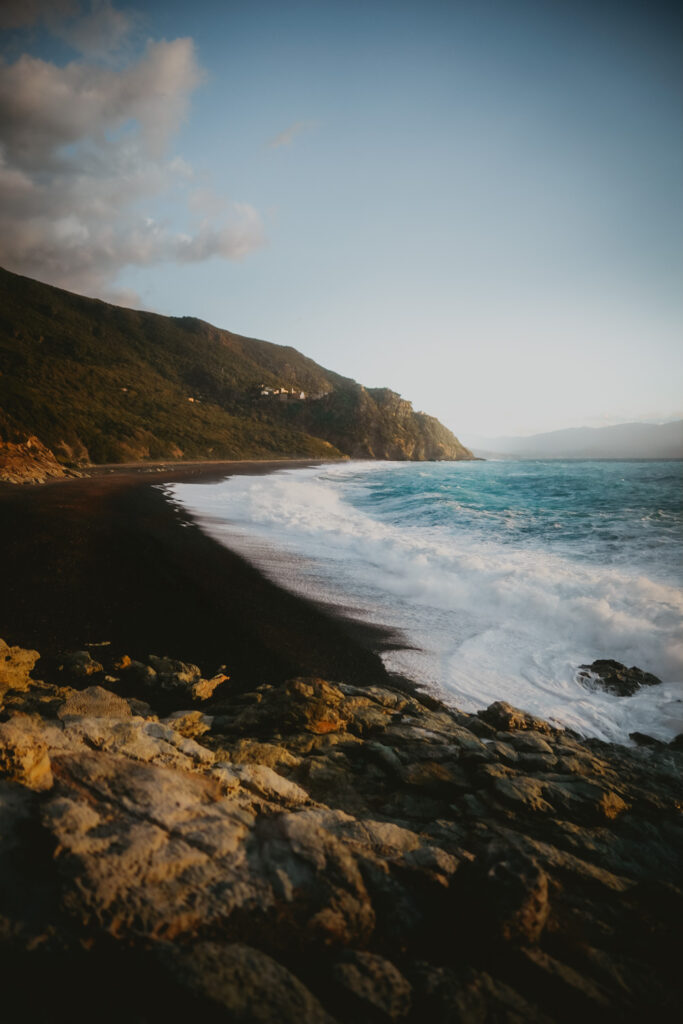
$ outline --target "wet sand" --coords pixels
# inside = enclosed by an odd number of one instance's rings
[[[155,653],[197,663],[206,674],[225,664],[235,686],[276,681],[298,675],[317,675],[364,684],[384,679],[385,673],[378,651],[388,640],[381,630],[352,623],[276,586],[240,557],[204,535],[187,513],[174,509],[154,485],[170,481],[205,482],[235,474],[258,474],[317,464],[311,461],[207,463],[100,467],[87,477],[31,486],[0,486],[0,636],[9,643],[36,648],[42,653],[42,670],[48,673],[62,652],[100,643],[108,655],[140,657]]]

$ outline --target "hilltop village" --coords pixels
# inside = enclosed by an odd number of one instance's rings
[[[286,387],[276,388],[261,384],[258,388],[258,392],[261,397],[268,398],[276,398],[280,400],[305,400],[307,396],[305,391],[295,388],[287,389]]]
[[[255,389],[258,396],[262,398],[272,399],[301,401],[306,400],[317,400],[329,393],[329,389],[319,391],[313,394],[304,391],[296,387],[276,387],[264,384],[261,384]]]

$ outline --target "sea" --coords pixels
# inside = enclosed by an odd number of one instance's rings
[[[668,742],[683,729],[683,461],[615,461],[507,460],[424,463],[355,461],[279,471],[265,476],[236,476],[219,483],[163,485],[169,499],[189,512],[211,537],[242,554],[277,583],[355,618],[389,628],[396,642],[381,654],[389,670],[419,681],[449,704],[471,712],[500,699],[586,736],[627,743],[635,730]],[[597,659],[611,659],[655,673],[663,682],[625,698],[587,689],[578,677],[578,668]]]

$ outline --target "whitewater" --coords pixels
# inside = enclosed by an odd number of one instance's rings
[[[352,462],[277,472],[266,476],[235,476],[219,483],[163,485],[169,499],[190,512],[209,536],[244,555],[278,584],[358,618],[390,628],[398,638],[397,646],[382,653],[387,668],[427,685],[445,701],[470,712],[500,699],[585,735],[627,743],[635,730],[667,741],[683,730],[683,527],[682,462],[554,461],[403,463]],[[653,672],[664,682],[627,698],[587,690],[577,677],[578,666],[606,657]]]

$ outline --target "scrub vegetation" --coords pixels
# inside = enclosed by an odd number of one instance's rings
[[[292,348],[240,336],[191,317],[175,318],[123,308],[86,298],[0,270],[0,435],[5,441],[22,442],[29,436],[37,437],[66,465],[164,459],[239,459],[279,457],[464,458],[471,456],[440,423],[412,410],[410,404],[386,389],[370,390],[322,367]],[[279,401],[261,396],[261,385],[304,391],[307,399]]]

